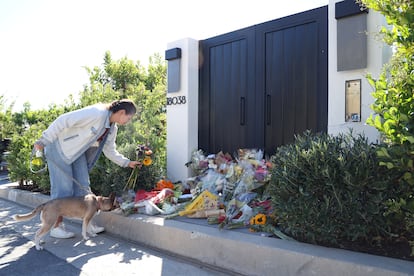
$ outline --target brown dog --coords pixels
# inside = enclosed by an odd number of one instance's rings
[[[49,232],[51,228],[55,225],[59,216],[83,219],[82,228],[82,235],[85,240],[88,240],[87,231],[92,237],[97,235],[88,231],[88,225],[95,214],[99,211],[109,211],[114,209],[115,193],[110,193],[112,194],[108,197],[97,196],[93,194],[89,194],[83,197],[73,197],[54,199],[38,206],[32,212],[21,215],[14,215],[13,218],[17,221],[25,221],[33,218],[37,213],[41,212],[41,217],[42,227],[36,232],[35,239],[36,250],[40,250],[44,248],[39,244],[42,237]]]

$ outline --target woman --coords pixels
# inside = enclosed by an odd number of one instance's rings
[[[76,196],[82,196],[90,192],[90,184],[89,173],[99,157],[102,151],[107,158],[121,167],[128,167],[133,168],[141,163],[138,161],[131,161],[117,151],[115,142],[118,128],[117,125],[124,125],[128,123],[136,113],[136,108],[133,102],[127,99],[115,101],[110,104],[96,104],[81,109],[66,113],[58,117],[43,133],[41,137],[34,145],[36,151],[45,149],[45,155],[48,165],[51,188],[51,199]],[[61,216],[50,232],[51,236],[57,238],[70,238],[74,236],[74,233],[65,230],[62,223],[63,218]],[[96,234],[104,231],[104,227],[98,227],[91,223],[91,231]]]

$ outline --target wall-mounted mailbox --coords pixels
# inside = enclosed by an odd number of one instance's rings
[[[360,122],[361,120],[361,80],[349,80],[345,82],[345,121],[348,122]]]
[[[178,92],[180,89],[180,76],[181,72],[180,71],[181,53],[181,49],[179,48],[173,48],[165,51],[165,58],[168,62],[167,69],[167,92],[170,93]]]
[[[337,71],[342,71],[366,68],[367,66],[367,37],[366,33],[367,27],[367,17],[368,9],[355,2],[355,0],[347,0],[335,3],[335,17],[337,21]]]

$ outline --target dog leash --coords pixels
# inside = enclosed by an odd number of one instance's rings
[[[88,189],[84,186],[76,179],[72,176],[67,173],[52,159],[48,158],[48,159],[42,157],[44,156],[42,152],[34,149],[33,148],[32,153],[30,159],[30,171],[36,174],[42,173],[46,171],[48,167],[46,162],[52,162],[66,177],[70,178],[73,182],[77,184],[81,190],[83,190],[87,192],[87,194],[93,194],[89,186]],[[42,164],[36,162],[39,162],[36,158],[40,158],[43,160],[41,160],[44,164],[43,168],[36,170],[33,169],[33,165],[40,165]]]
[[[72,176],[65,172],[53,159],[49,159],[48,161],[52,161],[52,162],[65,176],[69,178],[79,186],[81,190],[83,190],[87,192],[87,194],[93,194],[90,188],[90,186],[87,188],[84,186],[76,179]]]

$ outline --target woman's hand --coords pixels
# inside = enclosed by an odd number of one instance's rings
[[[142,165],[141,162],[137,161],[130,161],[128,165],[128,167],[132,168],[133,170],[136,166],[140,166]]]

